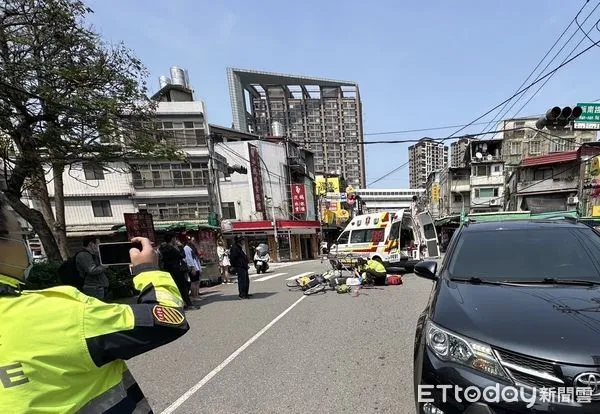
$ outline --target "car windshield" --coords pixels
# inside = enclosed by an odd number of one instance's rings
[[[475,277],[485,280],[516,281],[532,281],[546,278],[587,280],[600,281],[600,237],[591,229],[567,227],[558,227],[554,228],[544,228],[510,229],[483,231],[467,231],[460,235],[448,267],[448,273],[451,278],[464,278]]]

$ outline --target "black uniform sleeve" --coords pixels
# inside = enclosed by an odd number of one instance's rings
[[[134,278],[135,287],[141,292],[137,304],[130,305],[110,304],[91,298],[85,305],[83,322],[84,326],[84,333],[89,353],[95,364],[100,366],[118,359],[126,360],[173,341],[183,335],[190,329],[183,308],[183,303],[178,289],[169,273],[150,268],[141,270],[145,270]]]

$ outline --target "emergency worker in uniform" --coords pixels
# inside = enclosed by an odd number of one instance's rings
[[[134,242],[142,243],[142,250],[132,248],[130,252],[134,285],[141,292],[136,305],[110,304],[88,296],[70,286],[62,286],[36,291],[21,290],[31,266],[29,251],[21,236],[19,226],[14,214],[6,209],[4,199],[0,200],[0,413],[22,414],[51,413],[153,413],[140,388],[123,361],[173,341],[186,333],[189,328],[183,309],[183,302],[178,289],[170,275],[158,269],[158,256],[147,238],[133,238]]]
[[[385,266],[379,261],[370,259],[366,260],[361,257],[358,261],[357,272],[365,279],[373,283],[378,286],[382,286],[386,284],[387,272]]]

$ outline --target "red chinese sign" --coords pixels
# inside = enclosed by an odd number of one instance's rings
[[[249,151],[250,170],[252,178],[252,183],[255,206],[255,211],[261,213],[263,220],[266,219],[266,211],[265,207],[261,168],[261,160],[257,147],[249,143],[248,145]]]
[[[154,228],[152,215],[149,213],[124,213],[124,219],[128,238],[130,239],[134,237],[146,237],[156,244],[157,243]]]
[[[306,195],[305,188],[304,184],[292,184],[291,191],[292,189],[292,198],[293,210],[294,214],[305,214],[307,211]]]

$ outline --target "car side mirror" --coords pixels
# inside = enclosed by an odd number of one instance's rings
[[[437,261],[429,260],[431,261],[424,261],[417,263],[414,267],[414,273],[418,276],[428,279],[436,281],[438,280],[438,276],[436,274],[438,265]]]

